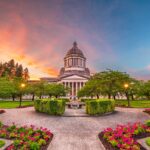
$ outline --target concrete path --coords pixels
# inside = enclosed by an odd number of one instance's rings
[[[48,149],[51,150],[104,150],[104,148],[98,138],[98,133],[104,129],[105,128],[110,127],[114,127],[118,124],[125,124],[129,122],[144,121],[150,118],[148,115],[142,112],[142,109],[120,108],[116,108],[116,113],[104,116],[98,117],[86,117],[88,116],[82,117],[57,117],[46,115],[47,114],[36,113],[32,107],[28,108],[18,109],[6,109],[6,113],[0,115],[0,120],[4,122],[6,124],[12,124],[10,123],[15,122],[19,125],[23,125],[27,124],[28,125],[33,124],[39,127],[42,126],[48,128],[54,133],[54,137]],[[78,110],[68,110],[67,108],[66,112],[69,112],[76,115],[76,114]],[[85,111],[81,110],[80,110],[82,114]]]

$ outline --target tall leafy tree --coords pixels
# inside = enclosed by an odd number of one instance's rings
[[[11,94],[15,92],[15,88],[13,82],[8,79],[7,77],[2,77],[4,78],[0,78],[0,97],[3,98],[9,98],[13,95]]]
[[[107,70],[99,73],[97,73],[93,76],[91,78],[83,88],[79,91],[78,95],[81,96],[97,96],[98,99],[100,95],[104,96],[108,96],[109,99],[112,98],[116,99],[116,96],[122,94],[124,94],[127,98],[129,102],[129,96],[131,93],[131,91],[133,96],[135,88],[129,91],[129,88],[125,88],[124,85],[125,83],[130,85],[130,84],[133,80],[129,75],[124,72],[115,71],[111,70]]]
[[[45,84],[45,94],[49,95],[49,97],[54,96],[57,98],[57,97],[61,96],[65,96],[66,92],[66,90],[62,84]]]

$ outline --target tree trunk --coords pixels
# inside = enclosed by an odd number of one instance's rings
[[[112,94],[108,93],[108,99],[111,99],[111,95]]]
[[[34,92],[32,96],[32,101],[34,101],[35,97],[35,96]]]
[[[128,100],[128,107],[130,107],[130,99],[128,93],[129,92],[125,92],[127,100]]]
[[[20,94],[20,100],[19,107],[21,107],[22,99],[22,94]]]
[[[116,95],[113,95],[113,99],[116,100]]]
[[[97,93],[97,99],[99,99],[99,95]]]
[[[135,95],[131,94],[131,99],[134,100],[134,96]]]
[[[15,97],[16,96],[12,95],[12,100],[15,101]]]

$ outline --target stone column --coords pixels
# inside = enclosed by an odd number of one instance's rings
[[[83,82],[83,88],[85,86],[85,82]]]
[[[79,89],[81,89],[81,82],[79,82]]]
[[[71,82],[69,82],[70,94],[70,98],[71,96],[72,93],[70,92],[72,92],[71,89],[72,91],[71,86]]]
[[[72,96],[74,96],[74,82],[72,82],[72,88],[71,86],[72,90]]]
[[[78,89],[78,82],[76,82],[76,95],[77,97]]]

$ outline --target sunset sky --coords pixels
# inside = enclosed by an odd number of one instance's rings
[[[13,58],[17,62],[22,63],[24,67],[28,67],[30,73],[31,79],[36,79],[40,77],[46,77],[55,76],[59,73],[59,69],[63,66],[63,59],[67,51],[71,48],[74,41],[77,41],[79,47],[83,52],[87,58],[87,65],[93,73],[109,68],[126,72],[139,79],[150,79],[150,0],[0,0],[0,61],[3,62]]]

